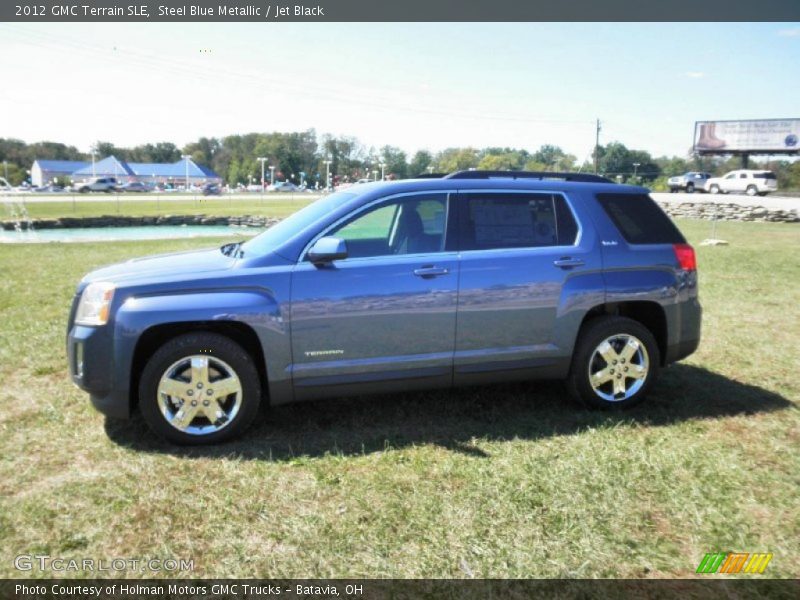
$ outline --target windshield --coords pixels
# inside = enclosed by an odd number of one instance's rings
[[[309,226],[339,206],[355,196],[355,193],[337,192],[316,201],[289,216],[268,229],[263,233],[244,243],[241,248],[245,256],[266,254],[276,249]]]

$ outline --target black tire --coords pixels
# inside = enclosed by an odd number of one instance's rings
[[[173,338],[156,351],[147,363],[141,374],[139,385],[139,406],[144,419],[155,433],[171,442],[181,445],[203,445],[216,443],[239,436],[250,426],[258,412],[261,396],[261,384],[259,374],[251,356],[238,344],[226,336],[207,332],[196,332]],[[235,416],[225,425],[216,431],[202,434],[193,434],[182,431],[170,424],[159,408],[158,386],[162,377],[173,364],[187,357],[201,355],[223,361],[234,371],[241,385],[241,403]]]
[[[758,191],[756,186],[754,185],[749,185],[746,189],[745,194],[751,197],[758,195]]]
[[[606,316],[593,319],[583,326],[576,343],[569,375],[566,381],[567,389],[573,397],[588,408],[607,410],[622,410],[633,407],[644,400],[659,374],[660,356],[658,345],[651,331],[639,322],[629,318],[614,316]],[[590,381],[590,363],[598,346],[605,340],[620,335],[633,336],[641,342],[645,349],[649,366],[640,388],[627,399],[610,400],[602,397],[595,392]]]
[[[709,191],[712,194],[717,194],[721,192],[721,190],[718,185],[714,184],[710,186]]]
[[[674,187],[670,187],[669,190],[669,192],[673,194],[678,192],[678,188]]]
[[[89,192],[90,191],[88,187],[83,187],[78,190],[80,194],[81,193],[85,193],[84,194]]]
[[[686,193],[692,194],[695,190],[694,184],[693,183],[689,183],[686,187]]]

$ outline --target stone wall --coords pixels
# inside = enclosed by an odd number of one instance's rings
[[[750,221],[777,222],[784,222],[795,223],[800,222],[800,216],[796,209],[777,209],[758,206],[748,206],[732,203],[686,202],[663,202],[657,202],[667,214],[675,218],[708,219]]]
[[[260,228],[270,227],[281,220],[279,218],[248,215],[235,217],[196,215],[175,215],[134,217],[105,215],[98,217],[63,217],[55,219],[36,219],[20,222],[12,220],[0,221],[0,227],[8,232],[18,228],[27,229],[31,224],[34,230],[41,229],[140,226],[181,225],[227,225]],[[679,218],[706,219],[775,222],[800,223],[800,216],[796,209],[776,209],[757,206],[747,206],[731,203],[687,202],[676,203],[659,201],[658,203],[670,217]]]
[[[234,217],[197,215],[175,215],[132,217],[124,216],[110,216],[106,215],[98,217],[65,217],[54,219],[36,219],[20,222],[12,220],[0,221],[3,230],[10,231],[18,228],[27,229],[31,226],[34,230],[47,229],[74,228],[115,227],[178,225],[193,225],[197,226],[208,225],[229,225],[246,227],[265,228],[271,226],[281,220],[277,218],[247,215]]]

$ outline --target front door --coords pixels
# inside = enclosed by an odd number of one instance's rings
[[[315,266],[302,256],[292,275],[292,375],[296,399],[419,387],[448,386],[452,381],[458,276],[458,254],[448,249],[447,238],[448,197],[446,193],[397,195],[371,204],[323,233],[345,240],[349,256],[325,266]]]

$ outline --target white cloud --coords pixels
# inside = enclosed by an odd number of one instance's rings
[[[705,73],[703,72],[696,71],[694,72],[687,72],[686,75],[687,77],[695,79],[699,79],[705,77]]]
[[[800,28],[794,28],[792,29],[783,29],[778,31],[776,35],[783,37],[800,37]]]

